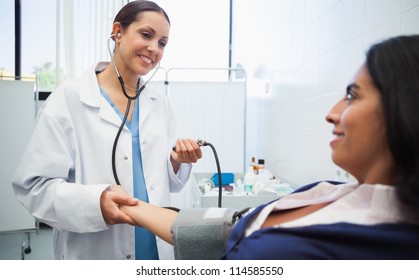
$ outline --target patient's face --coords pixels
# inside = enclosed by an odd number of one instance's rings
[[[326,117],[327,121],[334,124],[333,133],[334,137],[330,144],[332,151],[332,160],[339,166],[350,173],[361,183],[378,183],[389,184],[387,177],[392,174],[393,166],[393,161],[387,144],[386,133],[383,110],[380,99],[380,93],[373,83],[366,67],[363,64],[356,74],[353,80],[348,86],[347,90],[344,96],[332,109]]]

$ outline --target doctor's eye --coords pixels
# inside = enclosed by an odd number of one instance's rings
[[[142,38],[149,39],[152,37],[150,33],[147,32],[143,32],[140,34],[144,37]]]
[[[161,48],[165,48],[167,44],[167,42],[165,41],[159,41],[159,45]]]

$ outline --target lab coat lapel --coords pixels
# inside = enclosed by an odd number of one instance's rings
[[[153,109],[154,105],[154,99],[156,99],[156,96],[150,91],[146,88],[140,96],[140,117],[139,115],[140,123],[140,127],[141,127],[143,123]]]
[[[111,106],[101,94],[99,86],[96,75],[95,68],[92,67],[84,73],[80,79],[82,85],[79,90],[81,92],[80,97],[81,102],[88,106],[93,107],[99,108],[99,116],[106,121],[115,125],[119,127],[121,123],[121,120],[117,114]]]
[[[105,99],[106,98],[102,98],[101,103],[100,101],[99,115],[102,119],[119,127],[121,124],[121,120],[117,113],[115,111],[111,106]]]

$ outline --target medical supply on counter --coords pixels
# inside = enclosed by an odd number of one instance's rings
[[[265,167],[265,163],[264,159],[259,159],[258,162],[257,167],[258,173],[259,175],[260,170],[264,169]]]
[[[253,185],[255,184],[257,180],[257,176],[254,170],[254,166],[250,165],[249,164],[248,170],[244,177],[244,192],[247,193],[251,193],[253,189]]]
[[[200,190],[203,194],[205,194],[209,192],[216,187],[213,180],[206,178],[202,178],[202,179],[197,182],[199,183],[197,183]]]
[[[254,170],[255,174],[258,174],[257,169],[257,165],[256,160],[254,156],[252,156],[250,166],[254,167],[253,168],[253,172]]]
[[[244,186],[243,182],[241,178],[237,178],[235,182],[233,188],[233,192],[237,194],[242,195],[244,192]]]
[[[256,164],[255,158],[253,155],[251,159],[251,164],[249,165],[255,166]]]
[[[221,176],[223,187],[227,186],[234,182],[234,174],[232,173],[221,173]],[[212,181],[214,182],[215,186],[219,186],[219,184],[218,173],[215,173],[211,178]]]
[[[234,208],[239,210],[248,207],[255,207],[269,202],[278,198],[277,194],[269,195],[257,195],[252,192],[245,194],[244,189],[243,178],[245,174],[239,172],[235,173],[235,182],[233,185],[233,191],[228,191],[223,187],[222,189],[223,205],[222,207]],[[198,182],[202,182],[204,178],[208,180],[213,176],[212,172],[200,172],[196,173],[193,173],[191,177],[191,194],[189,207],[198,208],[217,207],[217,202],[219,194],[219,187],[213,187],[209,192],[202,192]]]
[[[274,176],[269,170],[265,169],[260,169],[257,176],[258,181],[262,182],[267,185],[269,185],[270,181],[274,178]]]
[[[202,196],[221,196],[225,195],[230,196],[246,196],[275,195],[283,195],[293,191],[293,187],[277,179],[268,169],[264,168],[260,170],[259,174],[256,174],[255,168],[258,167],[250,164],[245,174],[221,173],[222,183],[223,185],[221,189],[217,183],[218,173],[213,174],[212,176],[204,177],[197,181],[198,187]]]

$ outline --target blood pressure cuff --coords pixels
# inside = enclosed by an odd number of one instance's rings
[[[235,216],[236,210],[227,208],[190,208],[181,210],[171,228],[171,232],[173,241],[175,259],[180,260],[204,260],[219,259],[225,251],[227,239],[234,225]]]

